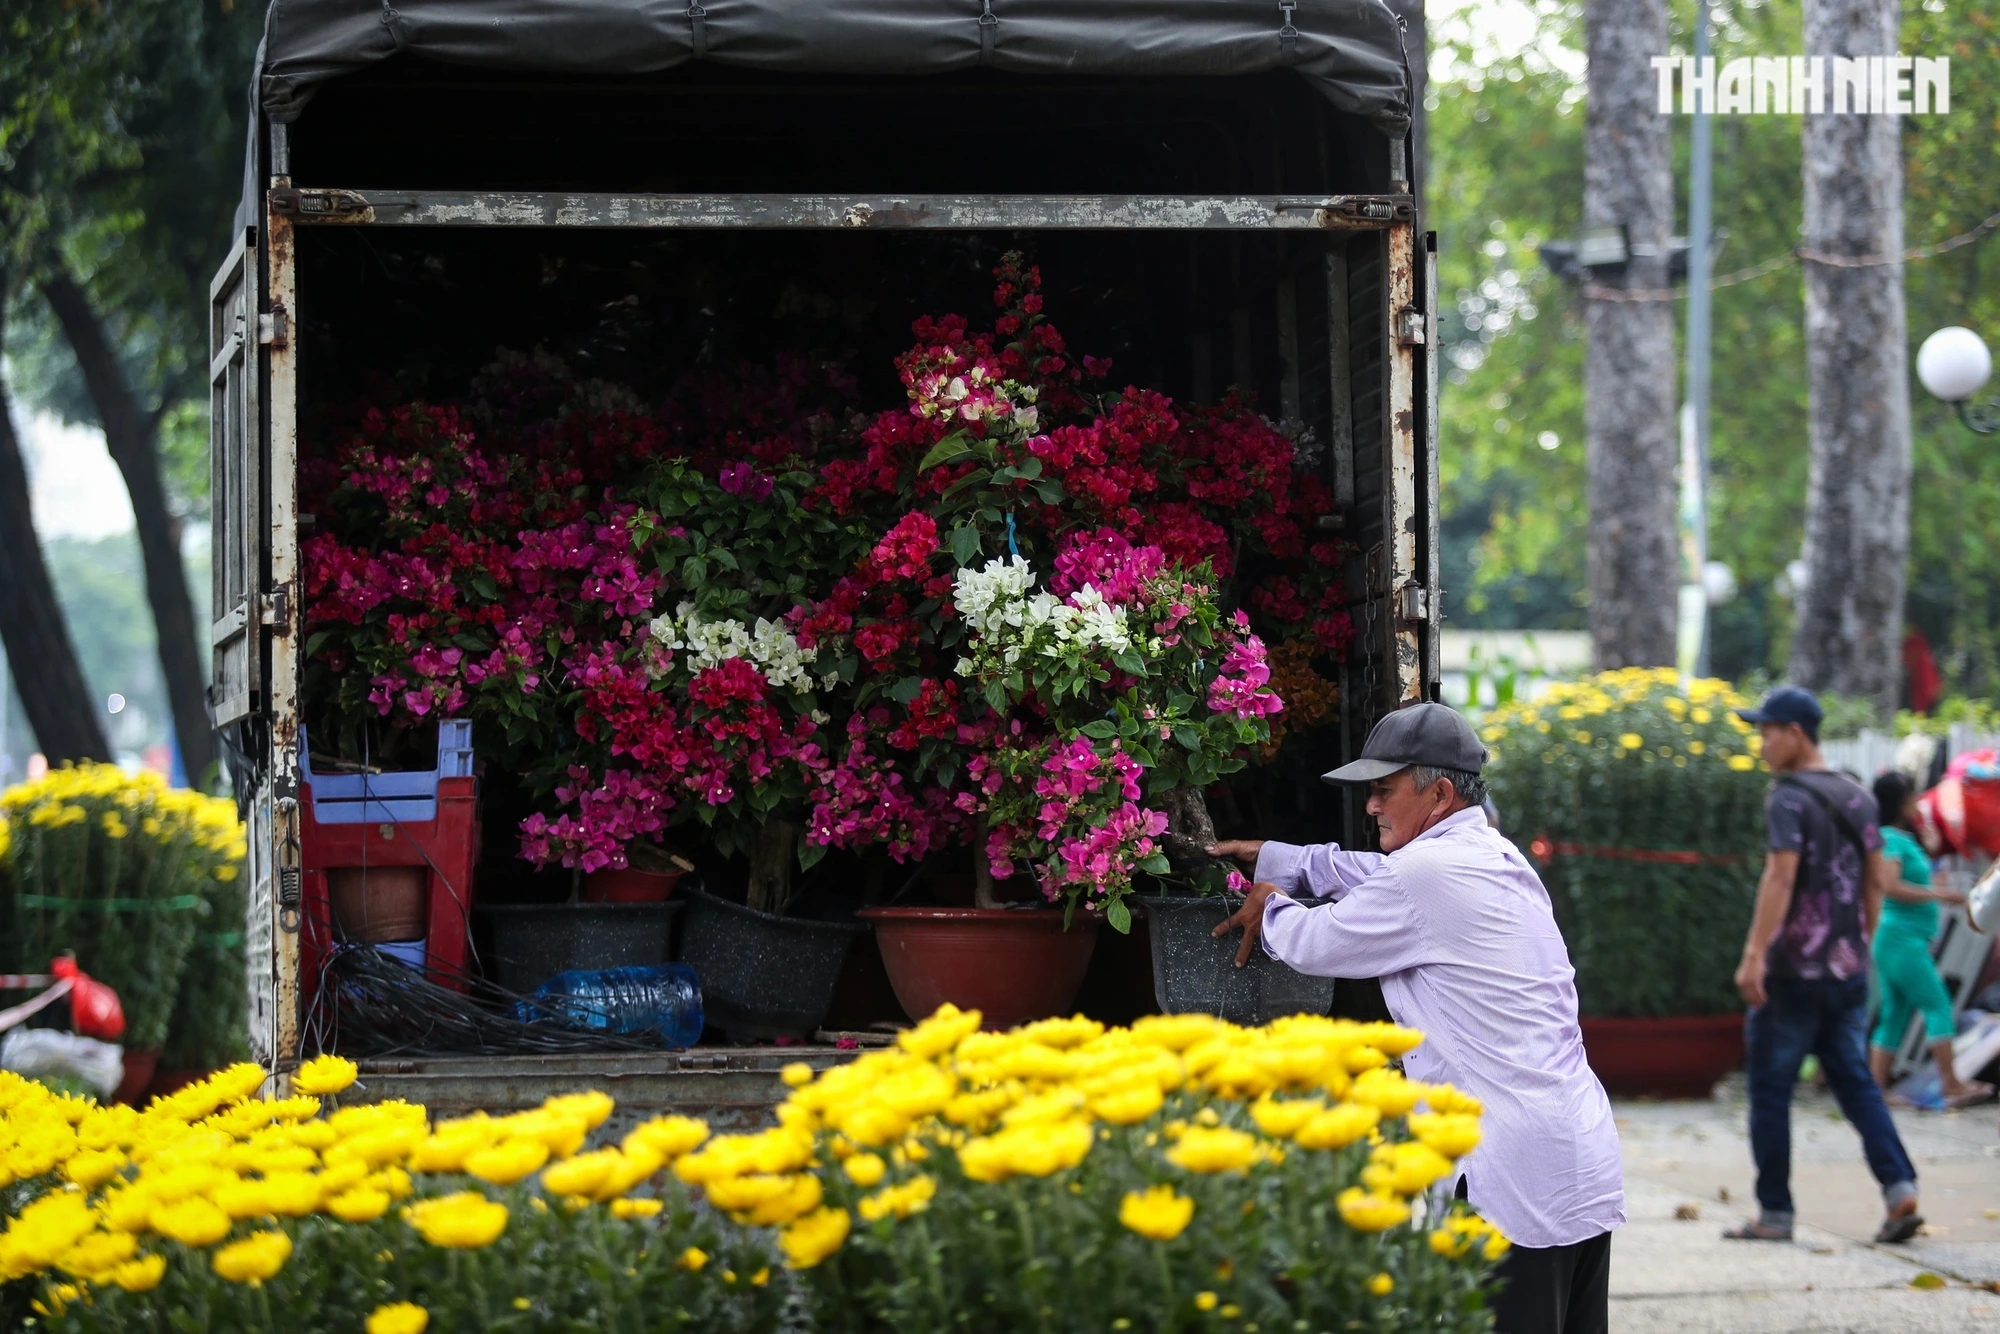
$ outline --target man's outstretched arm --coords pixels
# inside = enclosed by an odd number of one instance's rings
[[[1236,859],[1254,880],[1274,885],[1288,895],[1338,899],[1377,871],[1384,861],[1386,854],[1345,850],[1336,843],[1297,845],[1271,840],[1229,840],[1210,846],[1211,855]]]

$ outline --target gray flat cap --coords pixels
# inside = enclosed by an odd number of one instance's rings
[[[1322,776],[1327,783],[1368,783],[1414,765],[1472,773],[1480,773],[1488,755],[1467,719],[1443,704],[1425,702],[1392,712],[1373,727],[1360,758]]]

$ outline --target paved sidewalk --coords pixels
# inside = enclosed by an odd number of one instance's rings
[[[1739,1086],[1726,1084],[1710,1102],[1618,1103],[1630,1221],[1614,1241],[1611,1324],[1614,1334],[1706,1334],[1878,1334],[2000,1330],[2000,1109],[1990,1106],[1963,1113],[1896,1112],[1898,1127],[1917,1166],[1927,1232],[1905,1247],[1875,1246],[1869,1241],[1882,1216],[1879,1192],[1862,1159],[1858,1139],[1825,1094],[1802,1094],[1794,1110],[1794,1192],[1799,1218],[1796,1241],[1791,1244],[1724,1242],[1720,1231],[1755,1215],[1746,1108]],[[1910,1281],[1927,1273],[1946,1281],[1941,1288],[1913,1288]]]

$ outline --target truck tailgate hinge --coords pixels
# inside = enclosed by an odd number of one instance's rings
[[[1422,311],[1412,305],[1402,307],[1397,313],[1395,329],[1398,343],[1407,346],[1420,346],[1426,344],[1426,321]]]
[[[1405,221],[1414,218],[1414,202],[1409,196],[1399,194],[1388,196],[1350,196],[1337,199],[1330,211],[1338,216],[1359,221],[1382,222]]]
[[[277,304],[270,313],[258,315],[258,342],[274,349],[284,350],[288,345],[288,315],[282,304]]]
[[[261,602],[261,623],[282,634],[289,630],[289,588],[281,586],[263,595]]]

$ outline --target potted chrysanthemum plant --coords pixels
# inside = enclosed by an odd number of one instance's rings
[[[1681,679],[1672,669],[1627,669],[1588,676],[1488,714],[1482,732],[1495,757],[1488,775],[1505,830],[1535,863],[1547,887],[1574,964],[1586,1051],[1599,1075],[1614,1092],[1703,1097],[1742,1056],[1741,1004],[1731,981],[1738,943],[1749,921],[1764,850],[1762,811],[1768,775],[1758,756],[1758,737],[1732,711],[1749,703],[1722,681]]]

